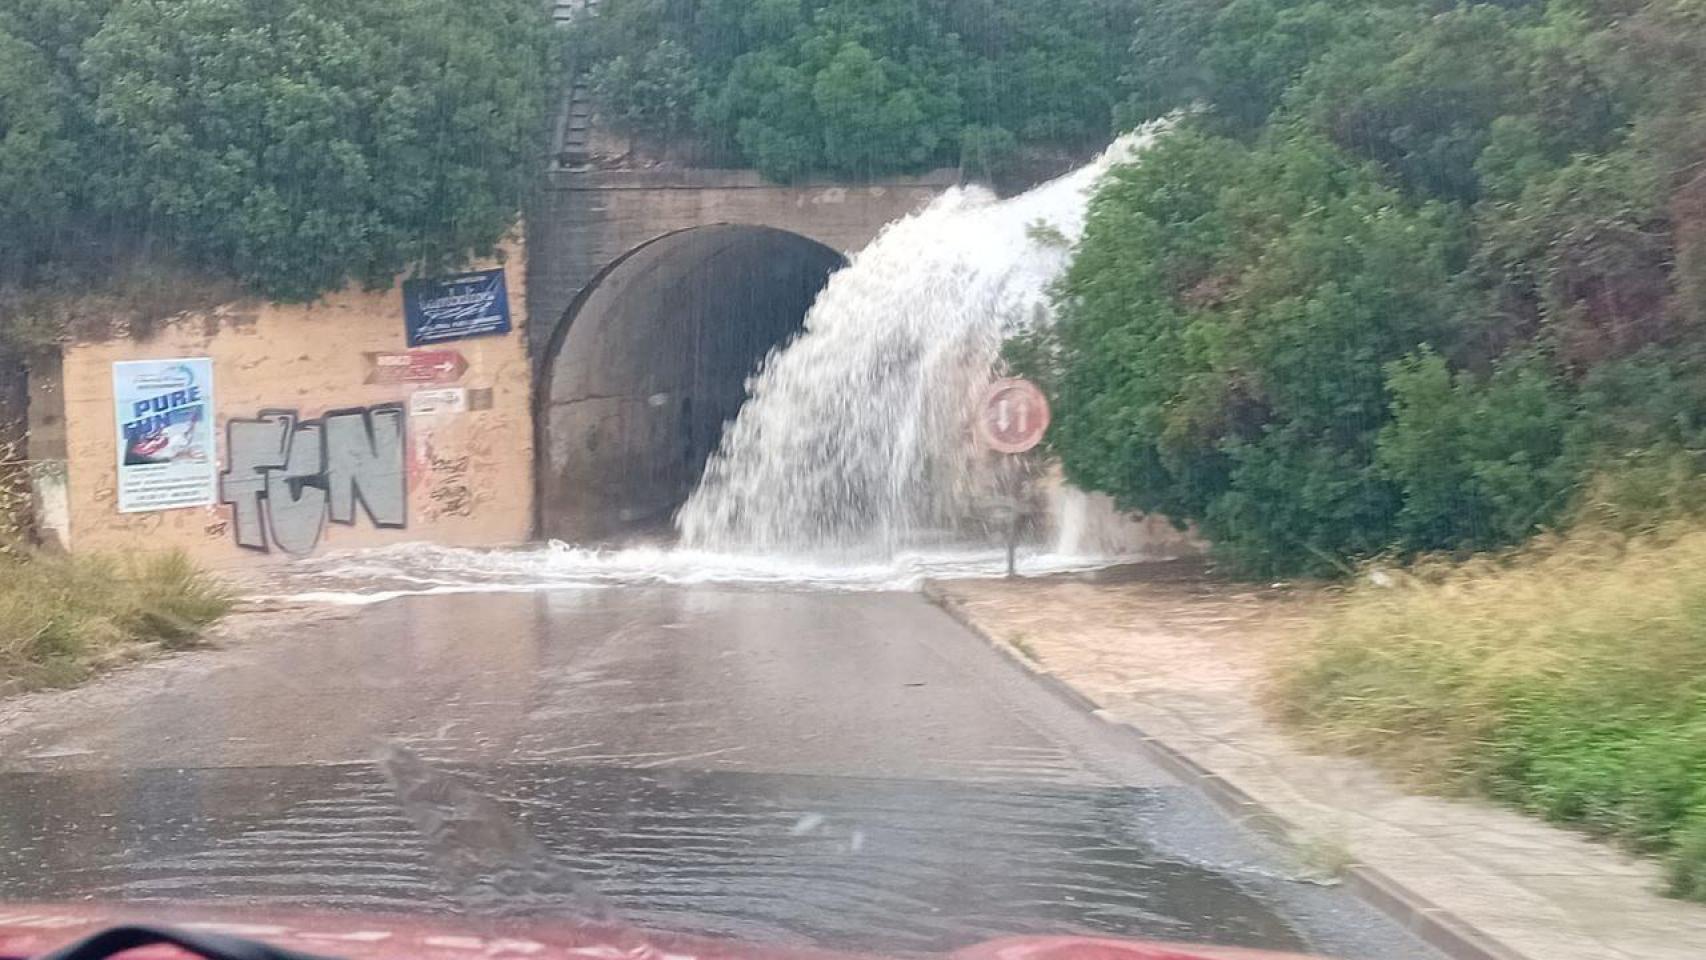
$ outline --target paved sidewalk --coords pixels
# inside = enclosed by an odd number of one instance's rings
[[[1706,956],[1706,907],[1662,898],[1659,867],[1569,832],[1491,805],[1406,795],[1360,760],[1312,755],[1269,722],[1257,703],[1270,655],[1287,620],[1307,616],[1316,600],[1279,590],[1205,582],[1189,566],[1160,563],[1130,582],[1090,583],[1058,580],[949,582],[932,585],[932,594],[952,612],[1020,659],[1064,682],[1098,706],[1106,718],[1132,725],[1226,805],[1268,822],[1275,816],[1293,826],[1294,838],[1325,859],[1348,858],[1347,880],[1454,954],[1475,957],[1520,957],[1529,960],[1700,960]]]

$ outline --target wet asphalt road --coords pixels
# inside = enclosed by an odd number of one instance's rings
[[[721,588],[618,588],[410,597],[279,628],[278,636],[134,670],[0,726],[0,900],[187,900],[484,915],[618,916],[644,926],[757,940],[903,953],[936,951],[1013,933],[1094,932],[1404,960],[1432,956],[1399,929],[1342,891],[1296,878],[1309,871],[1219,817],[1202,797],[1143,760],[1127,736],[1059,698],[915,594],[762,591]]]

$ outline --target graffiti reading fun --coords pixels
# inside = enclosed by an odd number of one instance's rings
[[[358,503],[376,528],[407,527],[405,411],[399,404],[330,411],[318,420],[300,420],[295,411],[268,410],[251,420],[230,420],[227,429],[229,467],[222,476],[221,501],[232,506],[235,543],[245,548],[269,552],[274,546],[295,556],[311,553],[321,541],[326,522],[355,525]]]

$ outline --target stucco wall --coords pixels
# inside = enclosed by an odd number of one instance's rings
[[[236,504],[125,514],[117,511],[117,447],[112,363],[129,360],[205,357],[213,359],[218,455],[222,472],[231,468],[231,420],[252,421],[263,411],[294,410],[300,424],[336,410],[390,416],[386,405],[401,405],[406,506],[401,525],[381,527],[358,503],[351,523],[327,522],[309,539],[309,553],[419,541],[466,547],[518,543],[529,537],[532,513],[532,440],[529,365],[526,352],[526,263],[518,247],[504,257],[514,329],[510,334],[449,341],[431,349],[459,351],[468,364],[459,378],[439,384],[371,384],[373,366],[367,354],[407,350],[401,291],[346,291],[309,305],[238,303],[177,318],[140,340],[123,336],[66,346],[58,374],[64,414],[66,545],[75,551],[178,547],[210,566],[227,567],[279,561],[289,556],[277,537],[264,530],[257,546],[252,524],[247,547],[239,544]],[[467,412],[411,415],[408,406],[415,390],[464,387],[470,400]],[[53,416],[53,410],[32,410],[32,420]]]

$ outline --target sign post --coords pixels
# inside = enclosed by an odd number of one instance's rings
[[[1046,396],[1035,384],[1023,379],[1008,378],[998,380],[986,387],[979,404],[975,426],[977,435],[985,448],[1010,457],[1017,457],[1033,449],[1041,442],[1051,422],[1051,414]],[[1016,553],[1022,510],[1016,480],[1001,504],[1008,516],[1007,571],[1009,577],[1017,576]]]

